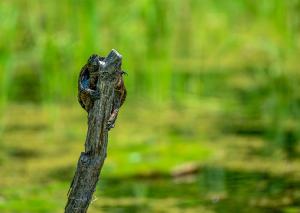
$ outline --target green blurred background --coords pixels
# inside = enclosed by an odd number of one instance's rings
[[[115,0],[106,1],[78,0],[44,1],[40,0],[1,0],[0,6],[0,212],[62,212],[67,198],[67,193],[79,155],[83,148],[87,127],[86,115],[77,102],[77,80],[80,69],[93,52],[105,56],[113,47],[123,55],[123,69],[129,73],[125,78],[128,95],[127,101],[121,110],[116,126],[110,133],[108,154],[94,198],[89,212],[300,212],[300,165],[299,150],[300,84],[299,66],[300,48],[300,0],[172,0],[143,0],[139,1]]]

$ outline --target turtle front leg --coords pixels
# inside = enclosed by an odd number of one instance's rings
[[[117,109],[114,109],[109,118],[107,124],[107,129],[110,130],[110,129],[115,127],[115,122],[117,118],[119,110],[119,108],[115,108]]]
[[[98,90],[84,89],[80,91],[79,96],[79,102],[84,109],[88,112],[92,107],[95,101],[99,99],[100,99],[100,92]]]

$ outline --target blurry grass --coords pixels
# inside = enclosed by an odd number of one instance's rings
[[[60,211],[63,207],[66,194],[73,175],[79,154],[83,149],[83,144],[86,132],[86,113],[78,106],[43,106],[29,105],[10,105],[4,118],[4,128],[1,140],[1,154],[2,160],[0,166],[1,182],[0,205],[1,212],[51,212]],[[156,122],[152,122],[153,116],[147,108],[139,107],[132,111],[132,107],[122,109],[116,128],[111,131],[109,145],[108,155],[102,175],[107,178],[122,178],[155,174],[169,176],[173,167],[179,164],[192,161],[204,161],[210,158],[214,152],[207,145],[199,143],[197,131],[202,128],[199,124],[193,128],[194,134],[190,135],[178,130],[187,128],[188,123],[197,112],[196,108],[190,107],[184,109],[183,123],[178,123],[178,119],[168,119],[177,117],[179,112],[171,108],[160,107],[156,106],[156,110],[164,110],[157,115]],[[146,120],[151,121],[151,125],[143,126]],[[154,201],[148,205],[156,205],[158,201]],[[172,133],[175,126],[177,131]]]
[[[205,199],[211,199],[215,196],[228,196],[222,191],[223,170],[206,170],[207,165],[237,171],[242,174],[265,173],[270,176],[279,177],[289,175],[289,179],[282,179],[282,181],[297,181],[300,176],[299,168],[300,162],[298,158],[288,162],[282,160],[275,155],[261,155],[260,152],[268,147],[264,139],[256,136],[242,136],[222,133],[219,119],[223,113],[221,101],[206,99],[175,107],[164,105],[154,105],[149,108],[149,104],[136,106],[129,103],[122,108],[116,127],[110,133],[108,156],[104,166],[96,196],[100,196],[99,201],[95,201],[91,207],[91,211],[118,211],[118,208],[139,211],[142,206],[146,205],[150,212],[157,208],[169,212],[173,208],[175,212],[184,209],[192,211],[202,207],[204,212],[214,212],[208,205],[188,197],[200,191],[191,184],[184,202],[180,196],[182,188],[178,188],[178,192],[170,192],[176,185],[171,184],[168,188],[165,182],[160,182],[161,178],[171,180],[171,173],[175,167],[189,163],[194,163],[200,165],[200,173],[209,181],[212,177],[217,178],[211,186],[212,194],[208,193]],[[4,120],[4,128],[1,140],[1,152],[0,171],[1,179],[0,206],[1,212],[60,212],[65,204],[66,194],[76,166],[79,154],[82,150],[86,132],[86,113],[78,106],[68,105],[46,106],[29,105],[9,105]],[[141,195],[136,195],[140,201],[134,201],[121,196],[128,189],[131,196],[135,193],[146,193]],[[156,195],[150,193],[155,193],[159,198],[166,193],[170,193],[170,200],[166,197],[156,200],[151,197]],[[157,177],[159,182],[146,182]],[[115,185],[117,187],[107,188],[108,181],[112,181],[109,186]],[[121,197],[110,200],[109,196],[117,196]],[[267,206],[272,207],[275,202],[270,202]],[[160,183],[162,192],[157,191]],[[280,200],[277,205],[283,205]],[[261,202],[258,197],[256,202]],[[214,176],[205,177],[210,174]]]
[[[153,115],[147,110],[142,107],[132,111],[125,108],[120,116],[118,126],[123,122],[122,127],[117,126],[112,132],[109,144],[109,149],[110,157],[107,161],[107,172],[111,175],[122,175],[126,176],[141,172],[141,173],[152,170],[165,172],[173,166],[181,162],[208,159],[213,153],[209,148],[199,143],[198,132],[201,127],[193,122],[194,127],[190,130],[188,122],[196,119],[190,116],[197,114],[196,108],[190,108],[190,112],[184,110],[186,117],[182,119],[182,123],[178,123],[178,119],[173,119],[180,114],[172,109],[164,109],[164,113],[158,114],[154,124],[151,118]],[[5,127],[2,139],[3,152],[4,158],[4,167],[9,158],[19,161],[24,160],[29,169],[34,169],[49,171],[50,167],[57,170],[57,165],[63,166],[74,165],[80,152],[83,148],[83,143],[86,132],[86,114],[77,106],[62,106],[56,108],[56,119],[47,111],[51,112],[52,108],[42,108],[32,105],[23,106],[11,105],[8,110],[5,119]],[[151,124],[144,126],[146,121],[151,121]],[[178,155],[178,160],[173,158]],[[53,165],[48,164],[53,161]],[[15,123],[16,118],[19,122]],[[125,166],[119,167],[120,164]],[[39,158],[38,162],[35,158]]]
[[[196,163],[206,175],[204,166],[216,166],[230,171],[235,170],[247,175],[252,174],[279,176],[286,181],[295,181],[299,179],[299,114],[300,110],[299,83],[299,0],[275,1],[243,0],[239,1],[199,0],[176,1],[150,0],[131,2],[117,0],[104,3],[92,1],[64,0],[58,4],[54,1],[40,2],[29,0],[0,1],[0,167],[0,212],[60,212],[64,205],[68,188],[79,154],[82,150],[86,132],[86,116],[81,108],[76,106],[77,76],[81,67],[91,53],[106,54],[112,48],[116,48],[124,57],[123,67],[129,74],[125,79],[129,95],[125,106],[122,110],[115,129],[110,134],[108,156],[101,177],[105,179],[121,180],[140,177],[152,179],[155,175],[171,179],[171,171],[180,164]],[[181,212],[183,207],[186,212],[214,212],[219,210],[201,204],[193,206],[198,200],[183,201],[172,197],[163,199],[145,198],[151,187],[138,183],[129,187],[118,185],[120,191],[129,189],[136,193],[146,193],[132,198],[110,198],[102,194],[100,188],[101,202],[95,202],[91,207],[91,212],[119,212],[125,209],[129,212],[160,210],[168,212]],[[276,209],[280,204],[282,212],[297,212],[300,208],[287,205],[300,197],[296,189],[288,189],[281,199],[258,197],[250,200],[251,205]],[[227,196],[222,185],[226,177],[223,170],[208,171],[216,184],[210,187],[220,189],[207,196],[210,203],[217,196],[226,203]],[[245,207],[238,194],[234,204]],[[141,186],[144,190],[135,190]]]
[[[260,1],[244,0],[233,2],[198,0],[178,1],[174,2],[167,0],[149,0],[126,3],[119,0],[102,3],[91,1],[67,0],[61,1],[59,5],[51,1],[44,3],[31,0],[5,1],[0,2],[1,31],[0,58],[1,104],[5,103],[7,99],[11,101],[58,102],[70,102],[76,92],[77,76],[81,67],[92,53],[106,54],[112,48],[118,49],[124,58],[124,67],[130,74],[126,81],[129,93],[161,102],[180,99],[190,94],[196,98],[202,91],[198,89],[201,82],[197,74],[213,70],[220,72],[229,72],[236,70],[242,70],[246,67],[267,68],[278,73],[278,68],[290,73],[297,72],[298,68],[297,60],[299,53],[299,0],[277,1]],[[7,86],[14,84],[13,88]]]

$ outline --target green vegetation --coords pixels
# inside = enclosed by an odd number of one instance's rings
[[[299,169],[300,161],[296,159],[287,162],[283,160],[285,152],[280,149],[273,153],[264,154],[271,147],[259,135],[223,134],[219,119],[222,107],[216,100],[206,99],[202,102],[189,104],[175,109],[169,106],[138,105],[127,104],[120,115],[116,128],[112,130],[110,137],[108,155],[94,201],[91,206],[91,212],[139,212],[143,210],[147,212],[172,212],[176,211],[199,212],[229,212],[246,207],[252,212],[261,212],[291,209],[299,210]],[[65,204],[67,191],[74,172],[79,154],[83,149],[86,125],[84,112],[77,106],[40,106],[24,105],[10,105],[4,120],[5,126],[1,140],[0,174],[1,178],[0,207],[1,212],[61,212]],[[197,165],[200,172],[182,176],[174,175],[179,167],[189,172],[189,165]],[[157,119],[153,122],[153,109],[156,113]],[[152,121],[146,125],[144,121]]]
[[[96,194],[97,200],[92,203],[90,212],[242,212],[299,212],[300,200],[299,182],[300,166],[299,152],[300,124],[300,80],[298,59],[300,55],[300,0],[240,0],[232,1],[210,0],[153,0],[129,1],[114,0],[108,1],[77,0],[47,1],[25,0],[1,0],[0,5],[0,153],[0,212],[61,212],[66,200],[66,195],[86,133],[86,115],[77,103],[77,78],[81,67],[92,53],[105,55],[114,47],[124,56],[123,67],[129,74],[125,79],[128,92],[128,99],[121,111],[116,127],[110,134],[108,155]],[[174,170],[197,164],[197,173],[174,178]]]
[[[15,0],[11,1],[1,1],[0,8],[1,52],[0,56],[2,89],[0,98],[14,101],[29,100],[38,102],[49,101],[72,101],[75,93],[78,72],[91,53],[105,54],[113,47],[117,48],[124,56],[124,66],[130,73],[127,83],[130,94],[146,96],[156,101],[176,101],[182,97],[201,95],[205,92],[201,80],[201,75],[212,73],[234,75],[235,71],[254,70],[260,73],[264,70],[269,70],[274,75],[291,73],[296,74],[299,50],[298,39],[299,1],[295,0],[284,1],[280,0],[268,1],[239,0],[234,3],[215,0],[197,0],[179,1],[145,0],[130,3],[126,1],[111,1],[103,3],[94,1],[66,0],[58,3],[54,1]],[[15,88],[9,87],[14,82]],[[209,93],[214,94],[215,90]]]

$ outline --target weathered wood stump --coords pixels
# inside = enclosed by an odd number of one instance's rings
[[[98,181],[100,173],[106,157],[108,138],[108,133],[107,122],[111,114],[114,96],[114,89],[117,82],[116,75],[116,64],[122,60],[122,56],[115,50],[112,50],[104,60],[104,64],[100,68],[99,72],[100,72],[99,78],[97,83],[100,93],[100,99],[96,100],[88,115],[88,129],[85,144],[85,152],[82,152],[79,158],[76,171],[68,194],[68,200],[65,209],[66,213],[86,213],[90,203]]]

